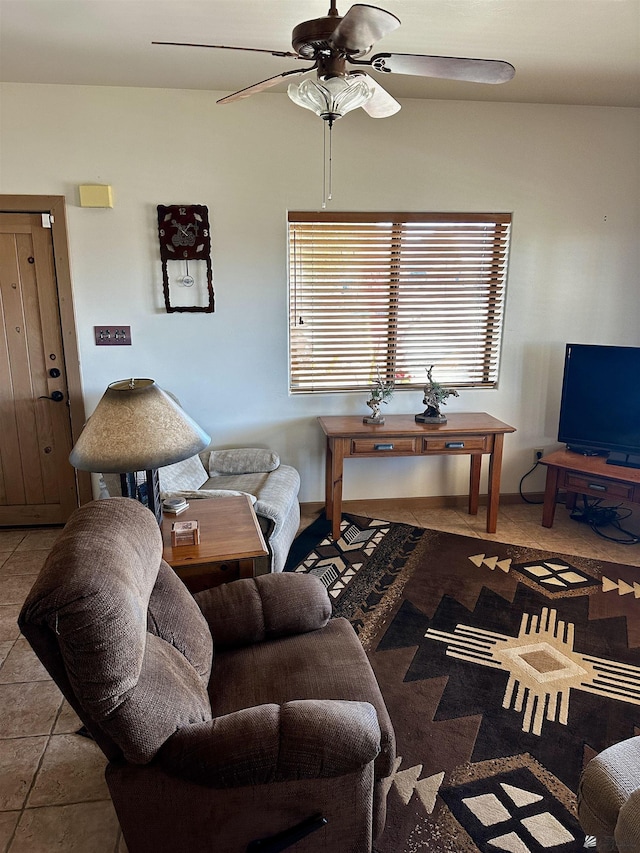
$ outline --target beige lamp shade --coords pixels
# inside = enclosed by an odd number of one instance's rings
[[[181,461],[195,455],[209,445],[211,438],[152,379],[129,379],[110,384],[84,428],[69,457],[71,464],[77,469],[100,473],[121,473],[150,470]]]

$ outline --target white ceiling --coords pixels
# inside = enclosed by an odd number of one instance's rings
[[[151,45],[152,40],[200,42],[291,51],[291,31],[297,23],[326,15],[330,0],[0,0],[0,79],[4,82],[47,83],[200,89],[229,93],[300,65],[295,59],[277,58],[264,54]],[[397,98],[475,100],[640,107],[640,0],[373,0],[400,18],[403,26],[376,44],[374,52],[416,53],[507,60],[517,68],[514,80],[502,85],[471,84],[389,74],[384,77],[384,87]],[[347,0],[338,3],[339,12],[345,14],[352,4]],[[285,82],[268,91],[285,91]],[[241,109],[242,101],[224,109]]]

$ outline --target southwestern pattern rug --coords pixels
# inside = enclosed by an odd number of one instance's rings
[[[584,835],[576,819],[576,793],[580,773],[587,760],[607,746],[640,732],[640,569],[355,516],[343,516],[341,540],[332,542],[327,522],[320,518],[296,539],[286,570],[312,572],[323,580],[334,603],[334,614],[349,617],[372,662],[396,731],[398,760],[389,793],[387,826],[376,853],[500,853],[576,853],[595,846],[593,839]]]

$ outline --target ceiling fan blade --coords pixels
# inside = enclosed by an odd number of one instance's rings
[[[362,109],[371,117],[376,118],[381,118],[388,117],[398,112],[401,108],[400,103],[394,98],[372,77],[366,74],[362,73],[362,77],[365,78],[367,84],[373,91],[372,97],[362,105]]]
[[[301,59],[301,57],[296,53],[288,51],[273,51],[266,49],[232,46],[192,43],[167,42],[163,41],[152,41],[151,43],[155,45],[176,46],[181,46],[229,50],[235,50],[265,53],[278,57],[287,57]]]
[[[373,6],[362,4],[354,4],[338,24],[332,35],[331,40],[334,46],[349,53],[358,53],[362,55],[368,51],[374,43],[400,26],[401,22],[396,16],[385,10]]]
[[[516,69],[509,63],[499,60],[492,60],[406,54],[380,53],[365,61],[355,64],[370,65],[376,71],[482,83],[497,84],[507,82],[513,78]]]
[[[301,75],[316,68],[315,64],[311,66],[303,69],[296,69],[290,70],[252,85],[222,98],[217,101],[218,104],[224,104],[245,98],[278,84],[283,79],[292,75]]]

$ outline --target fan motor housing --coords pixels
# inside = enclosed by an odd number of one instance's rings
[[[342,18],[338,16],[326,16],[321,18],[315,19],[301,23],[294,28],[292,34],[292,46],[299,55],[306,58],[315,58],[320,49],[335,50],[330,43],[331,37]]]

